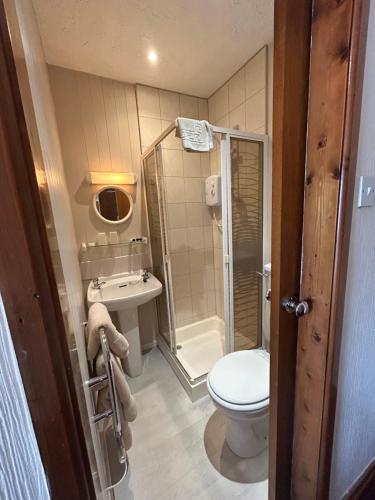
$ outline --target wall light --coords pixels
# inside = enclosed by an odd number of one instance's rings
[[[115,185],[120,184],[136,184],[138,179],[138,175],[134,173],[112,172],[88,172],[86,175],[86,181],[91,184]]]
[[[156,62],[158,58],[158,56],[155,51],[150,51],[147,56],[150,61],[152,62]]]

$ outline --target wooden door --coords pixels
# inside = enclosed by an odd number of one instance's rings
[[[366,28],[367,0],[314,0],[293,5],[294,1],[276,2],[275,55],[273,214],[271,364],[270,498],[324,499],[328,497],[336,386],[336,380],[339,346],[339,320],[341,313],[341,292],[344,288],[347,251],[345,244],[349,221],[344,217],[352,196],[358,128],[357,122],[363,66],[362,57]],[[290,61],[290,51],[296,43],[297,34],[284,29],[292,23],[292,8],[299,8],[305,31],[309,33],[309,47],[299,45],[305,62]],[[282,310],[281,300],[292,295],[311,302],[311,312],[300,319]],[[292,100],[290,89],[295,84],[296,98]],[[307,119],[303,128],[303,114],[307,109]],[[306,44],[306,39],[300,34],[300,44]],[[299,150],[292,144],[299,140]],[[293,62],[296,77],[293,84]],[[294,411],[291,400],[294,392]]]

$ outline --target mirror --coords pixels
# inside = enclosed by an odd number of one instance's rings
[[[130,218],[133,208],[133,201],[131,196],[122,188],[118,186],[104,186],[95,193],[93,203],[95,213],[97,214],[99,218],[108,223],[115,224],[119,224],[124,222]]]

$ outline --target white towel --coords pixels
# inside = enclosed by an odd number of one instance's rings
[[[213,143],[212,126],[205,120],[196,120],[180,117],[176,119],[176,136],[181,138],[184,149],[191,152],[207,152],[213,149]]]
[[[100,336],[99,331],[102,326],[105,330],[110,350],[116,355],[121,358],[127,357],[129,349],[129,344],[125,337],[119,332],[116,329],[112,322],[107,309],[104,304],[99,303],[95,303],[89,308],[87,331],[88,329],[87,356],[88,360],[93,360],[96,356],[98,352],[100,344]]]

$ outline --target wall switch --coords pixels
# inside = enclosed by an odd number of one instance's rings
[[[375,176],[361,176],[359,179],[359,185],[358,202],[357,207],[367,207],[375,205]]]

